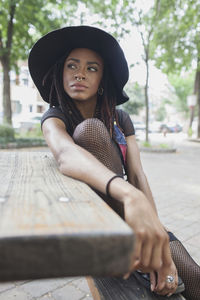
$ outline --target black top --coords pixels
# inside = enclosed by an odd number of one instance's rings
[[[60,119],[63,121],[66,127],[66,131],[68,132],[71,137],[73,134],[70,129],[71,127],[69,123],[70,122],[69,120],[64,114],[59,107],[51,107],[45,112],[41,120],[41,126],[45,120],[52,117]],[[117,109],[119,124],[122,129],[125,136],[135,135],[135,130],[132,122],[129,115],[125,112],[119,109]]]

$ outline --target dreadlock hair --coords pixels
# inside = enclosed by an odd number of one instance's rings
[[[77,125],[83,121],[84,119],[80,112],[77,108],[73,100],[65,91],[63,85],[63,69],[65,61],[69,54],[68,52],[67,54],[55,63],[49,71],[45,74],[43,81],[44,86],[47,81],[51,81],[51,86],[49,95],[49,99],[50,107],[55,106],[55,103],[60,106],[61,110],[68,117],[71,128],[69,128],[72,133]],[[97,98],[97,102],[96,109],[94,117],[100,119],[105,125],[109,132],[111,137],[113,136],[114,124],[114,119],[118,125],[118,118],[115,107],[116,107],[116,90],[112,81],[110,73],[107,67],[104,65],[103,79],[102,77],[101,85],[104,91],[102,96],[98,94]]]

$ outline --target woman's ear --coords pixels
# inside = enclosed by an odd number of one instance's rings
[[[99,86],[97,93],[101,96],[103,95],[104,90],[102,86]]]

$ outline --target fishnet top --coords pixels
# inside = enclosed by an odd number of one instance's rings
[[[41,126],[45,120],[52,117],[61,119],[64,123],[66,127],[66,130],[69,134],[71,137],[73,134],[71,127],[72,128],[70,121],[64,114],[59,107],[52,107],[48,109],[44,114],[41,121]],[[125,136],[135,135],[135,130],[132,122],[129,115],[127,113],[120,109],[117,109],[118,117],[119,124]]]

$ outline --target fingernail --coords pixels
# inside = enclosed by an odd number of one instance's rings
[[[126,281],[129,277],[130,273],[126,274],[123,276],[124,281],[125,279]]]
[[[138,261],[133,264],[133,268],[136,269],[138,267],[139,263],[139,261]]]
[[[171,293],[166,296],[168,297],[172,296],[172,293]]]

